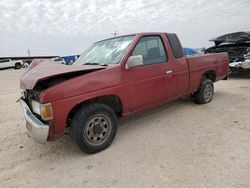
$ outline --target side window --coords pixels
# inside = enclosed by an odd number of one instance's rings
[[[138,55],[142,55],[143,59],[143,63],[144,65],[165,62],[167,61],[167,57],[166,54],[161,38],[158,36],[145,36],[147,37],[142,37],[137,44],[132,54],[134,56]]]
[[[173,53],[175,58],[179,58],[183,57],[183,49],[181,47],[176,35],[174,34],[167,34],[168,39],[172,48]]]
[[[8,63],[10,61],[8,60],[0,60],[0,63]]]

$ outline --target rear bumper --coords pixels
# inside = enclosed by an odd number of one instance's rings
[[[24,100],[20,99],[19,101],[22,109],[23,111],[24,117],[26,121],[26,127],[30,126],[29,127],[29,129],[27,129],[27,133],[37,142],[39,143],[43,143],[47,141],[49,132],[49,125],[42,122],[35,116],[32,113],[29,107]]]

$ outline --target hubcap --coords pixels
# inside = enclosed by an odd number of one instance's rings
[[[88,144],[95,146],[101,145],[102,144],[109,138],[111,131],[111,123],[110,119],[107,115],[103,114],[97,114],[89,119],[86,125],[84,133],[84,136]]]
[[[204,92],[204,97],[206,102],[210,101],[212,97],[213,93],[213,88],[211,84],[207,84],[205,87]]]

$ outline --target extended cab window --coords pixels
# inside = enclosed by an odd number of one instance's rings
[[[144,65],[149,64],[153,64],[157,63],[166,62],[167,60],[166,52],[165,51],[161,38],[158,36],[147,36],[141,38],[133,51],[132,55],[134,56],[138,55],[142,55],[143,59],[143,63]]]
[[[173,53],[175,58],[179,58],[183,57],[183,50],[180,44],[176,35],[177,34],[173,34],[169,33],[167,35],[169,41],[172,48]]]

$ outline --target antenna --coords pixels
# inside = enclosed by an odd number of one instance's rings
[[[112,33],[111,34],[115,37],[117,37],[119,34],[116,30]]]

